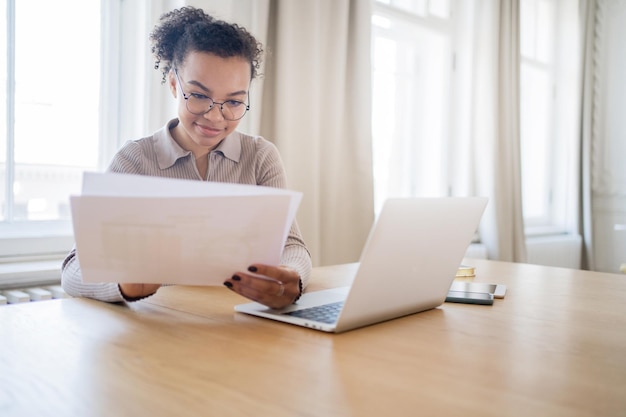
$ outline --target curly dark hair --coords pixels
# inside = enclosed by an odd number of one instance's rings
[[[201,9],[187,6],[163,14],[160,18],[160,24],[156,25],[150,36],[155,63],[155,70],[160,68],[163,75],[162,84],[166,81],[167,75],[172,68],[183,63],[189,52],[208,52],[223,58],[234,57],[242,57],[248,60],[251,66],[251,78],[258,76],[263,50],[262,45],[245,29],[237,25],[218,20],[207,14]]]

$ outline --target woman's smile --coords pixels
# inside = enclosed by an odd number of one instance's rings
[[[224,129],[222,128],[213,127],[196,123],[195,124],[195,125],[200,134],[203,136],[211,138],[221,135],[224,131]]]

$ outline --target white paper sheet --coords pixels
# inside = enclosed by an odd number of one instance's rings
[[[134,175],[85,173],[82,194],[70,198],[77,251],[84,282],[114,282],[161,283],[199,285],[222,285],[223,281],[237,271],[246,270],[251,263],[278,264],[284,243],[303,194],[292,191],[255,186],[170,179]]]

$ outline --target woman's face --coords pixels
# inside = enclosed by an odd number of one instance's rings
[[[235,57],[223,58],[206,52],[191,52],[187,56],[183,64],[177,68],[178,81],[173,69],[169,75],[169,83],[172,93],[178,100],[178,115],[180,123],[172,132],[174,137],[183,148],[191,151],[195,154],[204,154],[214,148],[229,134],[234,131],[239,124],[239,120],[231,121],[225,119],[220,111],[220,105],[216,104],[209,112],[202,115],[192,114],[187,108],[182,92],[188,97],[192,94],[210,98],[215,102],[223,103],[232,100],[248,103],[248,92],[251,76],[250,62],[241,57]]]

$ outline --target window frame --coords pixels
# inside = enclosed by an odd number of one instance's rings
[[[522,150],[524,142],[523,105],[522,98],[525,92],[532,89],[524,85],[522,75],[525,69],[541,73],[547,80],[552,91],[551,98],[547,106],[548,120],[554,120],[555,114],[555,108],[554,101],[557,85],[554,55],[556,44],[555,40],[557,31],[554,27],[550,28],[552,39],[552,53],[547,55],[551,57],[550,61],[542,61],[539,56],[537,38],[541,35],[541,31],[538,27],[537,16],[539,12],[537,8],[539,3],[543,1],[553,2],[555,15],[556,15],[556,6],[552,0],[522,0],[520,8],[526,3],[535,2],[535,20],[533,26],[535,32],[532,36],[534,40],[533,51],[533,56],[525,56],[523,47],[520,47],[520,90],[521,94],[520,117],[521,136]],[[546,189],[542,196],[546,209],[540,216],[530,217],[527,213],[524,217],[526,233],[541,234],[557,228],[553,226],[554,210],[554,184],[555,174],[552,166],[543,166],[544,171],[548,178]],[[545,146],[545,160],[552,160],[557,146],[552,142],[548,142]],[[543,133],[547,136],[553,136],[555,132],[555,125],[553,122],[548,125]],[[522,182],[524,182],[524,166],[530,167],[531,163],[525,164],[523,151],[521,156],[522,168]],[[520,11],[520,19],[524,19],[524,13]],[[555,17],[553,23],[558,24]],[[520,30],[524,29],[523,22]]]
[[[117,104],[120,100],[119,88],[115,87],[119,81],[120,58],[117,48],[120,44],[121,35],[120,31],[121,9],[122,0],[100,1],[101,23],[101,78],[100,91],[98,169],[104,169],[119,146],[119,123],[120,117]],[[70,218],[59,220],[36,220],[0,221],[0,263],[43,260],[64,257],[74,245],[73,230]],[[17,0],[7,0],[7,68],[7,120],[14,120],[15,48],[15,5]],[[14,147],[13,123],[6,122],[9,136],[7,140],[7,149],[9,156],[14,153],[10,150]],[[10,156],[7,161],[7,183],[12,183],[14,159]],[[12,188],[6,191],[8,203],[12,204]],[[117,139],[110,141],[101,140],[108,137]]]
[[[403,25],[420,25],[422,29],[438,35],[446,39],[450,46],[449,56],[444,59],[450,81],[442,98],[443,102],[450,107],[456,106],[453,99],[455,86],[455,50],[454,46],[456,35],[454,19],[455,0],[450,0],[450,11],[451,15],[449,19],[444,19],[435,15],[421,16],[412,12],[392,5],[387,2],[375,1],[372,8],[372,18],[379,16],[385,19],[396,19]],[[448,120],[443,121],[441,129],[445,131],[445,140],[441,145],[442,151],[441,156],[453,164],[458,157],[457,153],[453,151],[457,146],[458,136],[454,134],[455,114],[451,113],[446,115]],[[449,195],[453,194],[455,173],[443,162],[440,167],[443,178],[438,187],[442,193]],[[384,199],[389,196],[387,192],[380,194],[379,190],[374,189],[376,214],[378,213]],[[383,32],[381,37],[385,37],[385,29],[378,27],[372,22],[372,41],[379,33]],[[376,129],[374,128],[373,140],[376,141]],[[376,144],[373,144],[374,155],[376,156]],[[372,79],[376,78],[374,73]],[[373,166],[375,172],[377,167]]]
[[[537,0],[553,2],[554,10],[550,23],[554,38],[549,53],[555,59],[546,68],[552,83],[552,91],[549,107],[552,122],[548,128],[548,134],[551,139],[548,144],[547,167],[549,187],[544,198],[548,199],[548,206],[544,217],[538,218],[524,216],[526,237],[533,237],[578,234],[576,199],[578,195],[577,176],[578,147],[576,142],[579,136],[579,108],[580,98],[579,76],[580,54],[577,50],[578,43],[577,32],[563,21],[576,18],[576,6],[568,5],[566,0]],[[523,56],[520,50],[520,61],[536,68],[545,65]],[[576,45],[563,45],[573,40]],[[526,88],[521,84],[520,89]]]
[[[577,80],[576,75],[565,77],[568,63],[578,64],[573,56],[563,57],[560,46],[571,40],[570,34],[558,18],[567,7],[562,0],[555,0],[555,12],[552,16],[552,23],[557,25],[554,29],[554,41],[551,49],[556,57],[551,69],[551,76],[554,81],[554,94],[550,106],[550,112],[556,116],[551,119],[550,129],[553,140],[550,144],[546,170],[549,174],[547,192],[548,206],[544,217],[540,219],[524,218],[526,237],[552,235],[577,234],[576,207],[574,201],[577,197],[576,172],[577,148],[571,144],[576,140],[577,130],[566,125],[576,119],[576,106],[580,98],[574,95],[578,87],[573,83]],[[447,140],[450,144],[447,159],[451,165],[448,170],[449,195],[460,195],[471,190],[471,185],[464,182],[463,174],[464,156],[471,152],[462,132],[469,117],[463,107],[468,106],[471,90],[460,66],[466,65],[467,53],[460,45],[472,41],[462,38],[460,32],[455,30],[452,38],[454,55],[454,64],[450,81],[450,127]],[[394,7],[387,2],[374,0],[372,10],[372,16],[382,13],[389,18],[397,18],[401,16],[418,21],[411,13]],[[450,5],[453,15],[461,8],[473,7],[451,0]],[[457,16],[454,28],[467,23]],[[567,112],[560,111],[567,104]],[[566,170],[568,175],[562,175]]]

